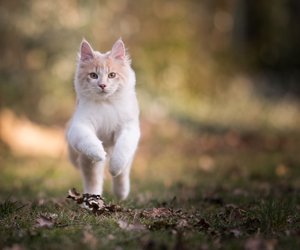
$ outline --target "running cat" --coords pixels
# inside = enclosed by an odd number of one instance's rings
[[[104,166],[107,159],[109,159],[109,170],[112,176],[113,182],[113,192],[120,199],[126,199],[130,191],[130,171],[135,152],[137,148],[140,135],[139,120],[139,109],[135,91],[135,74],[131,66],[131,61],[126,51],[123,41],[120,39],[115,42],[110,52],[102,53],[93,50],[89,43],[84,39],[81,44],[74,84],[77,97],[77,106],[70,123],[67,133],[70,160],[81,171],[85,193],[96,194],[102,195],[103,185]]]

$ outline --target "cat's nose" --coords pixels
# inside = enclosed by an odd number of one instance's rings
[[[102,90],[107,86],[105,84],[99,84],[99,86]]]

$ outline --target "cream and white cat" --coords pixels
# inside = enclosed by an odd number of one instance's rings
[[[113,46],[111,51],[105,53],[101,53],[93,50],[89,43],[85,40],[82,41],[80,49],[77,70],[75,76],[75,89],[77,96],[77,106],[70,123],[67,133],[67,139],[69,147],[69,153],[71,162],[80,169],[83,178],[84,192],[92,194],[102,194],[103,186],[104,165],[107,159],[109,159],[109,170],[112,176],[113,182],[113,192],[120,199],[125,199],[128,195],[130,191],[130,172],[131,166],[138,143],[140,135],[139,120],[139,109],[135,91],[135,74],[130,65],[131,63],[123,42],[120,38]]]

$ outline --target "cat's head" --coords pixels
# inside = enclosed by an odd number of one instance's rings
[[[110,51],[105,53],[101,53],[93,50],[90,44],[84,39],[81,44],[80,48],[77,71],[75,78],[75,87],[78,97],[86,98],[94,100],[105,100],[134,87],[135,81],[134,73],[130,65],[130,59],[126,51],[124,43],[121,39],[117,40]]]

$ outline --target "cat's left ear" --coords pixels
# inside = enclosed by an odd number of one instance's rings
[[[116,59],[125,60],[126,58],[126,51],[124,43],[121,38],[120,39],[116,41],[112,48],[111,52],[111,56]]]

